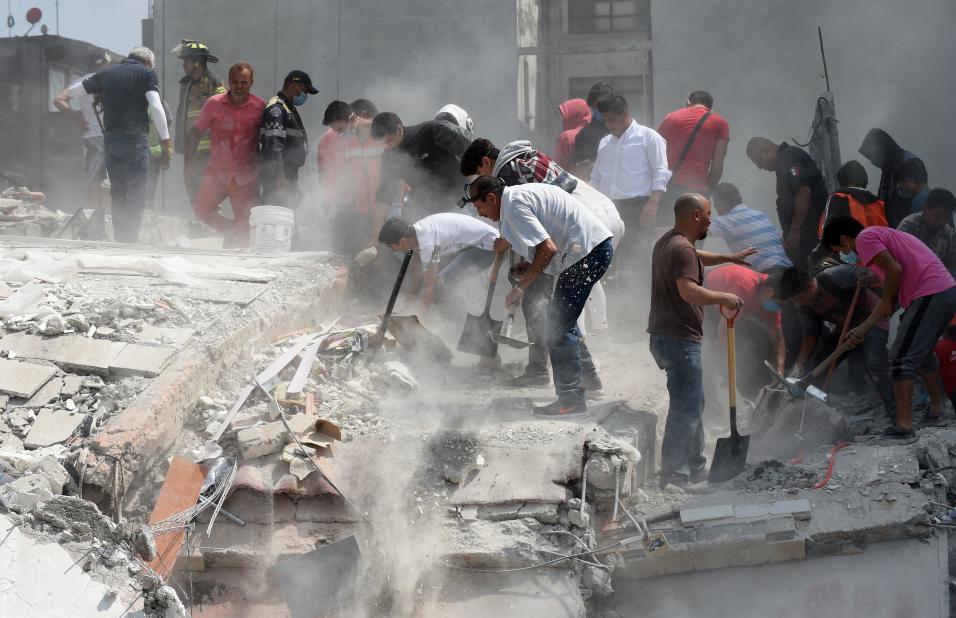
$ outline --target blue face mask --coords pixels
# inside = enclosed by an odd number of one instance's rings
[[[848,253],[840,252],[840,258],[843,263],[854,265],[858,264],[860,261],[858,256],[855,251],[851,251]]]
[[[782,306],[774,300],[766,299],[761,302],[763,310],[770,312],[778,312],[782,310]]]
[[[295,96],[292,102],[297,107],[301,106],[305,104],[308,98],[308,93],[302,92]]]
[[[593,121],[598,122],[603,122],[603,114],[596,108],[591,108],[592,116]]]

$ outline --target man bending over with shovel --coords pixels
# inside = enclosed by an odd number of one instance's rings
[[[548,314],[548,348],[558,401],[534,409],[534,414],[542,418],[565,419],[588,415],[585,392],[582,382],[582,370],[594,371],[593,362],[586,347],[581,347],[577,321],[593,287],[606,272],[613,256],[612,233],[596,216],[565,190],[551,185],[533,183],[509,187],[499,178],[481,176],[469,186],[468,201],[472,202],[481,216],[500,223],[501,234],[515,252],[530,262],[522,277],[505,299],[510,312],[519,305],[525,292],[553,261],[557,262],[557,279]]]
[[[868,331],[895,313],[897,300],[904,311],[889,356],[896,407],[896,422],[884,431],[887,437],[906,438],[913,436],[912,405],[914,382],[917,375],[922,375],[930,401],[930,409],[923,421],[928,424],[938,422],[943,414],[939,370],[934,347],[956,312],[956,282],[936,255],[916,237],[888,227],[865,227],[852,217],[838,217],[829,222],[824,229],[821,243],[827,250],[839,251],[844,262],[859,262],[883,277],[883,290],[880,302],[863,323],[847,332],[847,345],[851,349],[862,344]]]
[[[425,287],[422,297],[421,313],[425,313],[433,304],[438,284],[445,288],[455,281],[489,268],[493,264],[495,254],[504,252],[508,247],[507,243],[499,238],[499,231],[487,223],[470,216],[453,213],[441,213],[428,216],[411,225],[399,218],[392,218],[386,221],[379,233],[379,242],[394,251],[418,250],[425,273]],[[441,268],[442,259],[455,256],[443,266]]]

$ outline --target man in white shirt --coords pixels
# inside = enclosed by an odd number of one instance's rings
[[[564,419],[588,415],[581,369],[593,371],[593,364],[586,346],[581,345],[577,322],[593,286],[601,279],[610,264],[613,253],[611,232],[597,217],[563,189],[550,185],[535,183],[506,187],[502,179],[482,176],[469,186],[469,198],[481,216],[500,223],[501,235],[514,251],[530,262],[505,301],[509,307],[519,304],[526,289],[554,263],[557,279],[549,310],[549,335],[548,348],[558,401],[534,409],[534,415],[544,418]]]
[[[638,265],[648,263],[652,238],[651,231],[655,225],[668,226],[673,223],[673,213],[658,212],[658,207],[671,176],[668,166],[665,140],[653,129],[638,124],[630,114],[627,102],[620,94],[599,102],[599,109],[610,132],[600,143],[596,160],[592,169],[590,183],[614,201],[629,233],[620,244],[616,269],[632,274]],[[624,286],[632,292],[643,288],[629,276]]]
[[[386,245],[394,251],[418,250],[425,273],[426,286],[422,296],[422,307],[420,312],[424,314],[434,301],[437,284],[444,288],[465,277],[487,269],[492,265],[495,253],[502,252],[507,249],[507,244],[499,240],[499,231],[492,226],[471,216],[454,213],[441,213],[428,216],[411,225],[399,218],[392,218],[386,221],[379,233],[379,242]],[[441,259],[454,256],[444,267],[440,268]]]
[[[91,208],[101,207],[102,183],[106,176],[104,149],[103,127],[100,104],[93,95],[84,92],[75,98],[70,95],[70,89],[75,88],[96,72],[109,66],[110,60],[108,53],[98,48],[91,51],[87,59],[87,67],[90,73],[65,88],[55,97],[53,104],[58,110],[71,116],[83,131],[82,139],[87,176],[88,203]],[[71,101],[75,101],[76,108],[71,105]]]

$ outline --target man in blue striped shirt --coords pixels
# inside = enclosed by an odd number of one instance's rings
[[[718,216],[712,221],[710,229],[714,236],[721,238],[728,244],[732,252],[739,252],[751,246],[759,250],[750,258],[751,266],[756,272],[769,273],[782,270],[792,265],[785,252],[779,232],[766,214],[750,208],[744,204],[738,189],[734,184],[725,182],[720,184],[714,189],[713,197]]]

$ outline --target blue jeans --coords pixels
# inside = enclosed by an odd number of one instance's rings
[[[611,263],[613,252],[611,240],[607,239],[598,245],[586,256],[564,271],[558,278],[549,309],[549,336],[548,347],[556,393],[561,407],[585,405],[585,391],[582,385],[582,363],[594,367],[587,347],[581,345],[581,336],[576,324],[593,287],[603,276]]]
[[[661,454],[661,475],[687,474],[701,472],[707,463],[704,454],[704,435],[702,419],[703,397],[701,346],[700,341],[682,340],[664,334],[654,333],[650,335],[650,350],[658,366],[666,372],[669,403]]]
[[[111,186],[111,207],[115,242],[137,243],[143,212],[146,206],[147,179],[149,174],[149,154],[147,137],[145,133],[141,135],[106,135],[104,139],[106,166]]]

